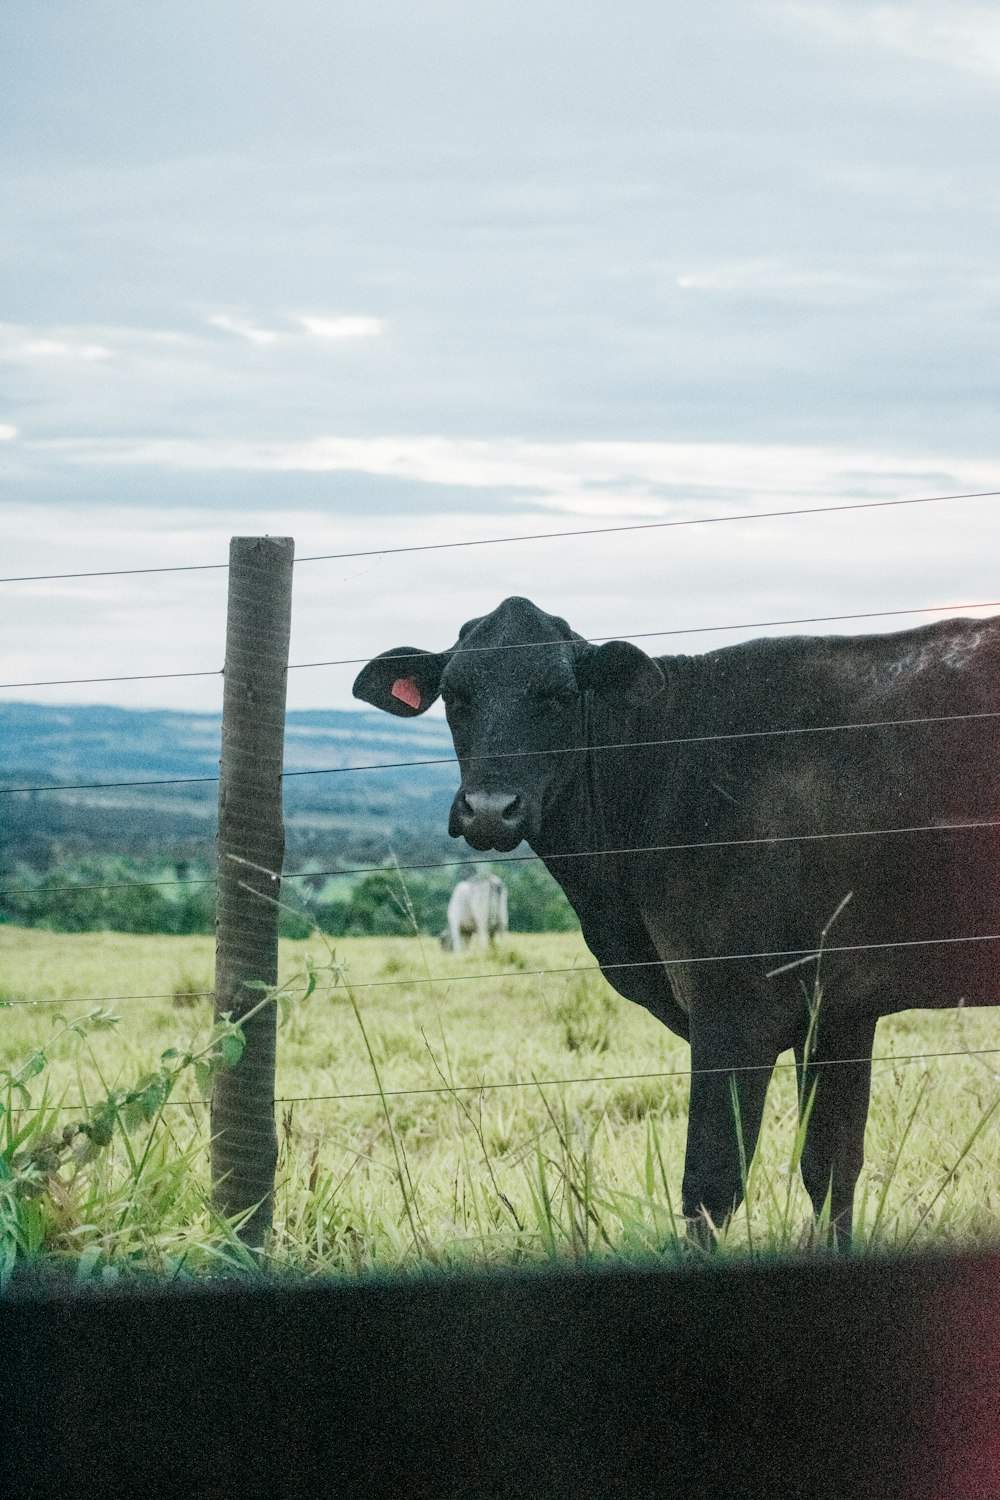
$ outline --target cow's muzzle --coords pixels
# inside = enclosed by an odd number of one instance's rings
[[[500,852],[510,852],[528,833],[528,805],[522,793],[475,791],[459,790],[453,802],[449,822],[449,832],[452,837],[464,837],[471,847],[480,852],[493,848]]]

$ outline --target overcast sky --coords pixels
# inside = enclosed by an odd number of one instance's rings
[[[186,0],[126,6],[119,0],[7,0],[0,14],[3,209],[0,215],[0,575],[224,561],[230,534],[293,534],[300,555],[592,525],[1000,488],[998,358],[1000,343],[1000,8],[993,5],[766,0],[454,0]],[[400,643],[445,647],[463,620],[521,592],[592,636],[1000,598],[1000,500],[307,564],[297,568],[292,661],[357,657]],[[0,585],[0,681],[218,668],[224,651],[225,575],[215,572]],[[222,701],[217,680],[2,689],[3,698],[208,708]],[[293,672],[291,706],[346,706],[353,667]],[[667,637],[658,649],[697,650],[758,631]]]

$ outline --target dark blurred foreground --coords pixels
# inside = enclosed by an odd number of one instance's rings
[[[883,1262],[814,1261],[767,1266],[543,1271],[344,1284],[223,1284],[60,1294],[21,1288],[0,1301],[0,1494],[21,1499],[162,1493],[174,1497],[407,1497],[530,1500],[617,1496],[765,1500],[875,1497],[884,1500],[989,1500],[1000,1495],[1000,1257],[955,1257]]]

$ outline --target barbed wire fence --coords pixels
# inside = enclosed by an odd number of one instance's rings
[[[402,553],[448,550],[624,532],[646,532],[677,527],[847,512],[1000,497],[1000,490],[957,495],[942,495],[883,501],[866,501],[617,526],[584,528],[495,538],[471,538],[450,542],[300,557],[293,565]],[[229,1127],[230,1137],[274,1134],[274,1104],[337,1102],[367,1098],[517,1089],[541,1086],[570,1086],[695,1075],[699,1071],[732,1073],[758,1070],[737,1068],[698,1070],[691,1069],[544,1079],[489,1081],[422,1088],[285,1096],[275,1096],[273,1054],[269,1064],[270,1087],[260,1088],[259,1064],[251,1047],[231,1076],[238,1076],[239,1068],[258,1069],[255,1107]],[[481,756],[485,760],[587,753],[618,752],[664,746],[705,746],[722,741],[779,740],[787,736],[858,735],[868,732],[902,732],[917,727],[1000,718],[999,712],[947,714],[883,720],[864,720],[816,725],[781,725],[724,733]],[[597,860],[686,850],[761,847],[832,840],[878,839],[927,834],[967,834],[970,830],[1000,827],[1000,819],[981,819],[970,822],[936,822],[911,826],[836,830],[819,833],[783,829],[759,838],[704,841],[567,852],[559,858]],[[941,616],[1000,607],[1000,600],[984,600],[945,605],[917,605],[911,608],[781,618],[589,637],[593,644],[616,639],[636,640],[695,634],[933,615]],[[132,788],[218,784],[225,774],[218,776],[158,777],[86,782],[46,782],[33,785],[0,786],[0,806],[4,798]],[[507,973],[428,975],[426,979],[358,981],[352,987],[364,991],[406,985],[473,983],[524,978],[537,979],[556,975],[611,972],[618,968],[647,967],[643,964],[550,966]],[[0,690],[19,690],[24,688],[215,677],[227,678],[223,668],[159,673],[113,673],[83,677],[52,678],[0,683]],[[281,781],[295,777],[324,776],[404,770],[455,763],[454,755],[280,772],[280,755],[277,767],[272,767],[274,788],[280,800]],[[335,866],[328,870],[285,875],[284,880],[310,879],[319,876],[360,876],[398,871],[462,870],[482,863],[476,859],[422,861],[391,865]],[[111,577],[227,569],[230,563],[206,563],[172,567],[99,570],[57,574],[29,574],[0,578],[0,585],[88,577]],[[157,993],[140,995],[64,996],[54,1000],[10,999],[5,1004],[18,1006],[144,1004],[173,997]],[[63,895],[79,892],[197,885],[218,887],[218,878],[201,881],[182,880],[79,882],[53,887]],[[1000,941],[999,933],[970,935],[912,943],[874,943],[825,947],[824,953]],[[755,959],[807,961],[818,957],[815,950],[712,954],[672,962],[723,963]],[[873,1063],[917,1063],[967,1055],[986,1057],[1000,1053],[1000,1048],[967,1048],[875,1057]],[[284,661],[278,665],[280,674],[323,667],[362,665],[368,657],[288,663],[287,640]],[[227,1203],[226,1210],[231,1214],[260,1201],[259,1179]],[[561,640],[472,648],[487,653],[563,645]],[[226,985],[224,1003],[233,1008],[242,983],[261,975],[249,973]],[[498,867],[539,861],[539,855],[508,854],[490,861]],[[0,888],[0,901],[21,895],[45,893],[46,886]],[[254,865],[257,851],[253,843],[241,845],[240,861]],[[248,1242],[259,1242],[266,1227],[265,1218],[250,1226]],[[216,997],[218,1009],[220,990],[218,974],[214,990],[191,991],[192,998]],[[273,944],[275,977],[277,960],[277,916],[265,942]],[[813,1066],[845,1066],[863,1059],[832,1059]],[[279,889],[280,858],[273,881],[266,883],[268,897]],[[178,1105],[211,1104],[212,1100],[175,1101]],[[656,960],[656,967],[669,968],[672,961]],[[82,1102],[60,1105],[62,1109],[78,1109]],[[247,927],[246,907],[239,921]]]

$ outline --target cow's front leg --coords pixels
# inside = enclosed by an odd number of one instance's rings
[[[691,1041],[692,1069],[682,1207],[696,1237],[712,1243],[705,1216],[717,1227],[723,1227],[743,1200],[746,1175],[757,1143],[766,1093],[778,1050],[758,1038],[733,1036],[718,1017],[714,1026],[692,1019]]]
[[[843,1017],[821,1013],[806,1056],[805,1042],[796,1046],[800,1114],[806,1119],[806,1136],[800,1169],[816,1215],[820,1215],[829,1195],[829,1219],[834,1242],[851,1240],[854,1192],[863,1163],[864,1137],[869,1105],[872,1048],[877,1021],[875,1016]]]

